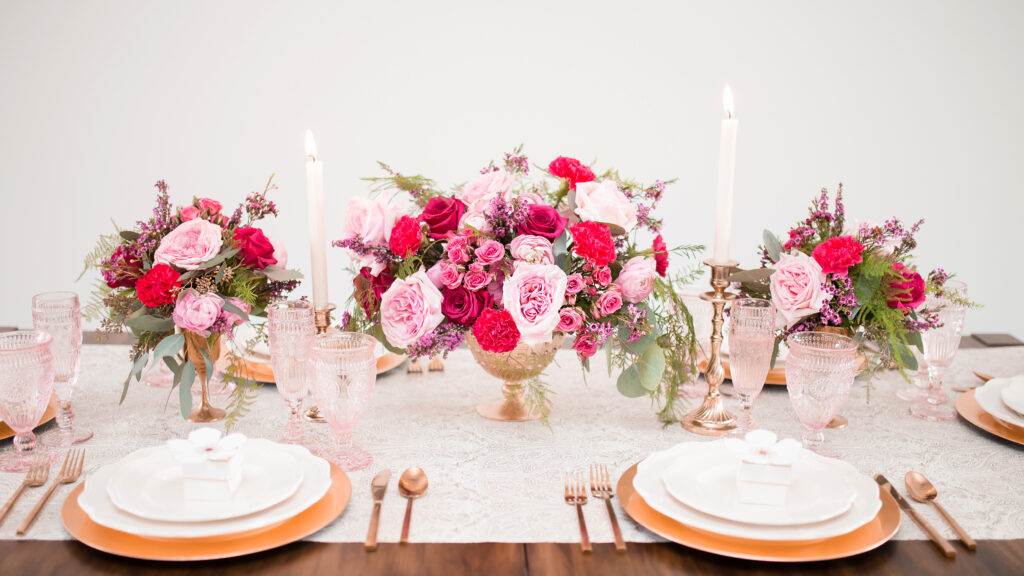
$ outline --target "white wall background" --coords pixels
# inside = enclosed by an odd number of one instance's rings
[[[1024,268],[1019,263],[1024,117],[1024,5],[1014,0],[975,2],[598,2],[441,0],[396,2],[0,1],[0,243],[3,253],[0,324],[31,325],[30,298],[34,292],[72,287],[85,296],[89,282],[72,285],[84,255],[112,219],[125,226],[150,213],[155,180],[165,177],[177,202],[208,195],[232,206],[276,172],[282,217],[265,228],[288,243],[292,263],[308,271],[303,156],[303,131],[313,129],[326,167],[329,238],[340,238],[347,199],[366,190],[358,177],[375,175],[378,158],[408,173],[425,173],[443,182],[460,183],[522,141],[535,163],[562,154],[613,165],[642,180],[678,177],[665,207],[669,243],[711,241],[722,86],[730,82],[736,95],[739,130],[733,251],[748,266],[757,265],[756,247],[765,226],[783,234],[821,187],[845,183],[849,216],[873,220],[925,217],[918,264],[958,272],[986,308],[968,316],[968,331],[1009,331],[1023,337],[1024,310],[999,298],[1024,285]],[[341,251],[333,248],[330,260],[332,301],[348,298]]]

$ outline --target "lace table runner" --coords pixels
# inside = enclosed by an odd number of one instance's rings
[[[387,466],[393,474],[382,512],[379,537],[382,542],[397,542],[405,506],[394,483],[404,467],[419,466],[429,475],[429,493],[415,504],[410,540],[423,542],[577,542],[579,536],[575,511],[562,501],[564,472],[585,469],[592,462],[606,462],[615,477],[651,452],[680,442],[705,440],[675,425],[664,428],[655,417],[649,399],[627,399],[618,393],[600,354],[592,359],[593,369],[585,381],[571,350],[561,351],[545,377],[554,389],[550,428],[539,422],[517,423],[492,422],[475,414],[475,403],[500,396],[500,383],[477,366],[466,349],[451,354],[444,372],[406,374],[404,366],[380,377],[369,408],[354,431],[356,443],[373,454],[375,461],[369,469],[352,473],[353,497],[342,517],[309,539],[328,542],[360,542],[365,536],[371,508],[370,481],[375,472]],[[847,429],[826,431],[827,441],[863,474],[883,473],[904,492],[902,479],[907,470],[920,470],[937,485],[942,503],[976,539],[1024,538],[1024,491],[1019,490],[1024,473],[1024,447],[991,436],[961,419],[936,424],[910,417],[907,404],[894,396],[903,383],[897,372],[886,372],[875,382],[869,403],[866,388],[858,382],[842,413],[851,421]],[[141,448],[184,436],[192,425],[181,421],[176,393],[134,385],[123,405],[117,405],[123,380],[129,369],[127,346],[85,346],[75,401],[77,421],[96,433],[87,445],[86,474]],[[1024,348],[961,350],[948,376],[948,385],[977,385],[974,368],[1001,376],[1024,372]],[[784,387],[769,385],[754,406],[758,423],[785,436],[799,437],[801,430]],[[272,385],[263,388],[254,409],[236,429],[252,437],[279,438],[287,411]],[[60,521],[60,505],[70,489],[62,486],[30,532],[34,539],[68,539]],[[584,509],[592,540],[610,543],[612,536],[604,506],[592,500]],[[27,492],[0,529],[0,538],[13,539],[16,527],[43,491],[34,489]],[[659,541],[658,537],[637,526],[617,507],[625,539],[636,542]],[[22,475],[0,473],[0,501],[5,500],[22,479]],[[914,505],[948,537],[954,535],[930,506]],[[924,539],[924,534],[907,519],[897,535],[897,539]],[[307,424],[307,434],[313,441],[328,438],[327,425]]]

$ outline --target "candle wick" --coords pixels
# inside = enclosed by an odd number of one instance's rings
[[[314,154],[307,154],[307,158],[315,162],[316,160],[316,158]]]

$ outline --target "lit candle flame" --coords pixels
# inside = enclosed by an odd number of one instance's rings
[[[724,89],[723,96],[723,104],[728,117],[730,118],[733,116],[734,106],[733,95],[730,86],[726,85]]]
[[[312,132],[308,129],[305,135],[305,144],[306,156],[312,160],[316,161],[316,144]]]

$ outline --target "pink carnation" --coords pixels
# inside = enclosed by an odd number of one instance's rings
[[[864,249],[863,245],[851,236],[839,236],[827,240],[818,245],[812,252],[812,256],[821,266],[823,274],[835,274],[839,276],[846,276],[850,267],[862,262],[861,254]]]

